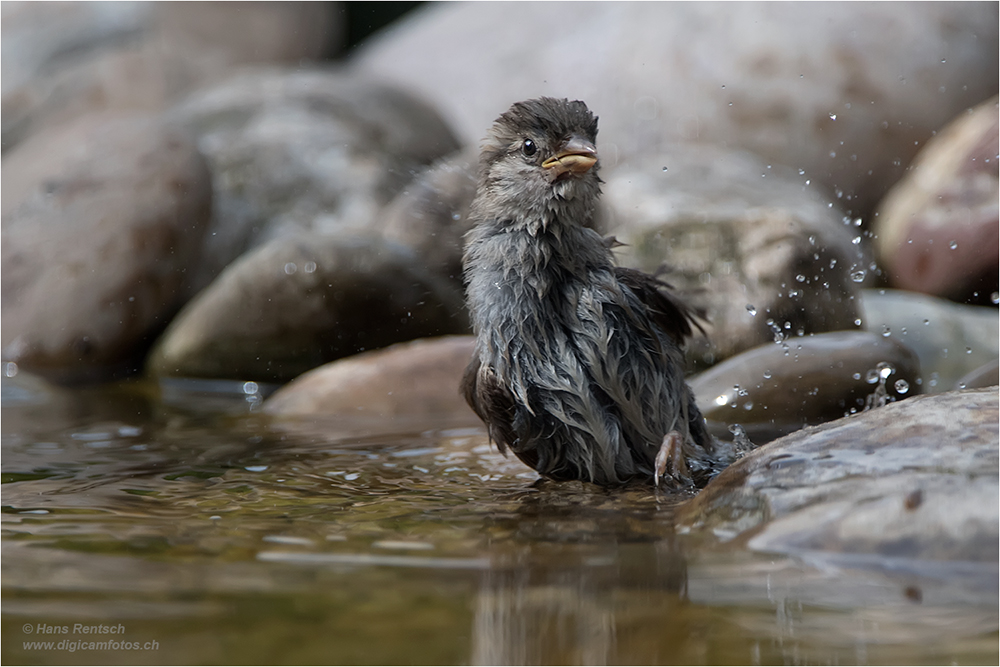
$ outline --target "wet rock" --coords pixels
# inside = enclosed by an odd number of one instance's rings
[[[864,410],[880,386],[884,401],[898,400],[920,393],[920,370],[916,354],[895,340],[871,332],[835,332],[788,339],[783,345],[766,344],[735,356],[688,380],[701,410],[715,436],[729,439],[728,425],[740,424],[756,446],[806,426],[838,419],[846,414]]]
[[[5,2],[3,8],[2,144],[4,152],[30,134],[89,112],[111,109],[160,111],[198,86],[220,78],[235,65],[256,62],[290,62],[321,57],[338,43],[340,28],[336,14],[327,4],[294,2],[112,3],[47,3]]]
[[[186,268],[195,263],[210,214],[211,190],[208,169],[189,136],[147,116],[96,114],[31,139],[3,157],[2,358],[54,379],[70,381],[101,378],[132,370],[159,331],[189,296],[184,286]]]
[[[989,295],[997,291],[1000,266],[1000,170],[997,147],[1000,140],[997,97],[993,98],[962,114],[930,140],[917,156],[903,179],[893,187],[880,206],[873,224],[879,258],[893,287],[962,300],[971,299],[986,303]]]
[[[545,94],[583,99],[601,118],[601,148],[606,167],[613,167],[613,145],[622,156],[661,152],[663,142],[698,140],[751,150],[773,163],[804,169],[807,178],[843,194],[843,201],[857,212],[866,212],[900,176],[919,146],[954,115],[997,92],[997,7],[989,4],[848,4],[580,3],[570,13],[560,4],[532,3],[512,12],[498,3],[428,4],[404,23],[368,43],[353,59],[357,71],[402,82],[435,103],[469,144],[479,140],[491,122],[514,101]]]
[[[860,301],[861,315],[866,330],[883,335],[888,334],[915,352],[920,359],[921,377],[918,381],[924,393],[936,393],[953,389],[962,376],[1000,356],[1000,325],[995,307],[965,306],[929,296],[905,291],[880,289],[863,291]]]
[[[471,203],[476,191],[476,166],[479,152],[466,151],[453,157],[443,160],[421,174],[396,197],[377,218],[374,226],[386,238],[410,247],[425,261],[427,266],[461,285],[462,281],[462,257],[464,246],[464,235],[472,226],[468,216]]]
[[[196,133],[215,176],[215,211],[202,262],[194,281],[202,286],[243,251],[289,232],[309,230],[324,233],[368,227],[378,213],[424,166],[458,148],[457,141],[434,110],[398,89],[352,78],[332,71],[297,69],[262,69],[244,72],[194,96],[171,112],[170,117]]]
[[[424,269],[420,261],[406,249],[370,239],[301,234],[278,238],[243,256],[185,307],[159,340],[146,367],[152,374],[284,382],[333,359],[419,337],[466,332],[468,328],[461,292]]]
[[[994,360],[977,368],[963,376],[956,382],[954,389],[969,389],[990,387],[1000,385],[1000,360]]]
[[[912,561],[968,561],[993,564],[997,562],[1000,519],[1000,483],[998,479],[998,397],[995,388],[917,397],[823,425],[808,428],[763,446],[729,468],[680,509],[678,520],[685,529],[710,529],[722,538],[744,538],[752,551],[806,555],[818,553],[839,554],[841,565],[876,562],[899,568]]]
[[[441,338],[417,340],[335,361],[306,373],[279,390],[264,403],[264,412],[284,416],[327,416],[364,417],[386,420],[414,417],[478,424],[478,419],[468,406],[458,390],[461,377],[473,354],[475,339],[471,336],[450,336]]]
[[[620,263],[654,272],[665,263],[670,268],[664,277],[687,302],[705,311],[707,337],[696,337],[688,347],[690,359],[705,365],[769,341],[797,335],[855,328],[858,315],[854,297],[868,265],[853,239],[859,231],[840,216],[800,178],[743,153],[731,152],[709,146],[677,145],[658,158],[637,160],[619,167],[607,178],[603,200],[609,232],[627,245],[619,250]]]

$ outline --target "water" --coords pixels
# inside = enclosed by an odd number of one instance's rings
[[[853,568],[752,552],[699,532],[677,534],[672,517],[679,498],[642,487],[608,491],[582,484],[551,484],[489,448],[482,427],[467,424],[271,422],[253,411],[242,384],[175,387],[167,392],[145,382],[78,390],[48,390],[23,374],[3,379],[3,661],[12,664],[316,663],[379,664],[533,663],[736,664],[826,663],[919,664],[997,662],[996,608],[953,577]]]

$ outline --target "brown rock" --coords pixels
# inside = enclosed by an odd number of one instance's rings
[[[3,163],[2,345],[4,359],[27,369],[62,381],[104,377],[136,367],[139,357],[186,298],[185,271],[194,262],[209,218],[211,187],[206,164],[187,135],[147,116],[92,115],[26,142],[5,156]]]
[[[273,240],[240,258],[184,308],[159,340],[146,366],[155,375],[201,377],[284,382],[328,361],[415,338],[468,331],[461,292],[425,269],[413,254],[404,248],[375,239],[298,234]]]
[[[897,400],[921,393],[920,368],[916,354],[895,340],[874,333],[845,331],[792,338],[782,345],[768,343],[735,356],[688,380],[700,409],[717,437],[729,437],[726,426],[740,423],[754,444],[758,445],[807,425],[838,419],[846,414],[863,410],[882,382],[885,400]]]
[[[335,416],[376,418],[389,420],[410,417],[425,417],[474,424],[479,421],[459,393],[459,383],[473,353],[475,341],[473,336],[449,336],[397,344],[385,349],[364,353],[330,363],[306,373],[279,390],[264,403],[264,412],[284,416]]]
[[[961,115],[929,141],[917,156],[903,179],[893,187],[880,206],[873,226],[878,254],[892,284],[899,288],[962,300],[970,298],[985,304],[990,294],[997,292],[1000,267],[1000,160],[998,156],[1000,133],[997,97],[993,98]]]

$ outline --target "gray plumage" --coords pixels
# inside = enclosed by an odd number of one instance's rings
[[[477,190],[470,214],[475,226],[467,236],[464,263],[468,302],[478,346],[461,385],[467,401],[488,426],[490,438],[543,475],[558,480],[580,479],[610,486],[638,478],[653,481],[661,444],[668,433],[679,434],[680,450],[672,453],[673,468],[668,476],[677,484],[702,483],[714,472],[713,443],[683,377],[682,343],[691,333],[691,312],[651,275],[615,266],[609,242],[590,228],[600,191],[596,148],[597,120],[582,102],[543,98],[515,104],[495,121],[482,147]]]

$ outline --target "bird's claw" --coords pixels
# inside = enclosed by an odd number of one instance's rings
[[[654,483],[658,487],[660,478],[666,474],[669,466],[671,477],[685,485],[689,485],[693,483],[688,471],[683,450],[684,437],[677,431],[671,431],[665,435],[655,459]]]

